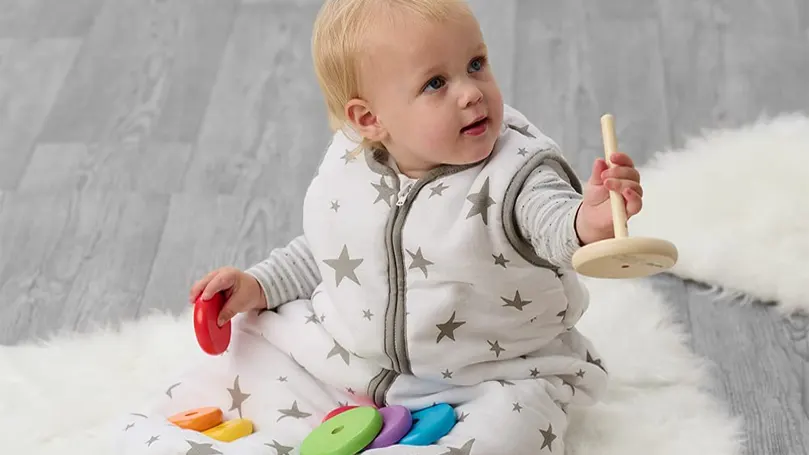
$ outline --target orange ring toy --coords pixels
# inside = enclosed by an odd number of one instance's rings
[[[181,428],[191,430],[202,432],[213,428],[222,423],[223,415],[221,409],[214,407],[203,407],[182,412],[169,417],[169,421]]]

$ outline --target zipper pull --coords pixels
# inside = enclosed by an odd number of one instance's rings
[[[396,205],[400,207],[404,205],[405,201],[411,190],[413,185],[412,183],[408,183],[399,193],[398,198]]]

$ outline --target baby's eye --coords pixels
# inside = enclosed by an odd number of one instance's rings
[[[430,80],[425,87],[425,90],[438,90],[442,88],[444,84],[444,82],[443,78],[439,77],[435,77]]]
[[[481,71],[485,65],[485,57],[479,57],[474,59],[470,62],[469,69],[470,72],[474,72]]]

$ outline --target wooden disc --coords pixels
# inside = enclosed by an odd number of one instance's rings
[[[641,237],[625,237],[604,240],[584,246],[575,253],[572,259],[573,266],[580,275],[598,278],[636,278],[648,276],[663,272],[671,268],[677,262],[678,254],[676,247],[670,242],[661,239]]]

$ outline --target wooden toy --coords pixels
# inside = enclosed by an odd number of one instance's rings
[[[329,412],[322,420],[322,422],[324,422],[329,419],[346,411],[347,411],[355,408],[359,406],[349,405],[347,406],[341,406]]]
[[[576,251],[572,259],[573,268],[582,275],[599,278],[637,278],[656,274],[673,267],[678,258],[678,251],[672,243],[662,239],[639,237],[628,237],[627,218],[623,197],[615,191],[609,191],[614,230],[614,238],[600,241],[584,246]],[[607,114],[601,118],[602,134],[606,160],[610,167],[614,166],[611,162],[611,155],[617,151],[617,142],[613,115]]]
[[[211,429],[222,423],[223,415],[221,409],[214,407],[202,407],[178,413],[168,418],[168,421],[181,428],[201,432]]]
[[[202,433],[216,440],[224,442],[231,442],[242,437],[252,434],[253,430],[253,425],[251,421],[247,419],[236,419],[232,420],[226,421],[219,425],[205,431]]]
[[[425,446],[433,444],[449,433],[456,423],[456,415],[453,407],[445,403],[441,403],[412,413],[412,426],[410,430],[398,443],[404,445]]]
[[[388,447],[397,444],[410,430],[412,426],[412,416],[410,410],[402,406],[389,406],[378,409],[383,418],[383,425],[378,435],[374,440],[366,449],[372,449]]]
[[[220,328],[217,323],[218,316],[225,303],[224,297],[221,293],[217,293],[211,299],[206,301],[202,300],[201,296],[195,301],[194,314],[194,328],[198,342],[203,351],[211,355],[220,355],[226,350],[230,342],[231,334],[231,323],[229,321]]]
[[[383,423],[383,418],[379,411],[372,407],[361,406],[341,413],[322,423],[309,434],[303,441],[300,447],[300,455],[354,455],[360,452],[374,440],[381,430]]]

